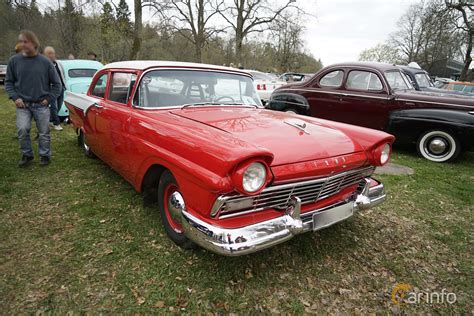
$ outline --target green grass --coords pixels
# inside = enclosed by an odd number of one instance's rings
[[[389,197],[386,203],[373,210],[362,213],[343,223],[319,232],[303,234],[284,244],[252,255],[235,258],[220,257],[203,250],[184,251],[177,247],[166,237],[155,209],[142,207],[142,198],[118,175],[99,160],[86,158],[76,144],[76,135],[70,126],[61,132],[52,132],[53,142],[52,165],[40,169],[37,158],[29,169],[16,168],[19,152],[16,138],[14,106],[1,91],[0,96],[0,273],[0,307],[3,314],[46,312],[56,314],[71,312],[115,312],[132,313],[209,312],[246,314],[283,312],[295,314],[315,312],[346,313],[397,312],[389,297],[396,283],[408,283],[420,290],[440,291],[444,288],[457,294],[456,304],[429,304],[405,305],[400,308],[408,313],[471,313],[474,309],[473,298],[473,265],[474,153],[466,154],[458,163],[441,165],[425,161],[408,152],[396,152],[393,161],[414,168],[416,174],[409,176],[383,176]]]

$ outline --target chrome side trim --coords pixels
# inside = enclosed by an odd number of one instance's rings
[[[313,92],[329,94],[332,94],[344,96],[349,96],[364,97],[368,98],[385,100],[387,101],[391,99],[388,97],[374,96],[362,94],[358,94],[345,92],[330,91],[320,90],[315,88],[303,89],[283,88],[278,91],[278,92],[283,91],[293,92],[298,91]]]
[[[425,103],[439,105],[443,105],[457,107],[466,108],[468,109],[472,107],[468,105],[461,105],[449,103],[438,102],[430,101],[419,100],[407,99],[403,99],[401,98],[396,100],[406,102]]]

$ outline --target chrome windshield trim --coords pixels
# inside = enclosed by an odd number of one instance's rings
[[[136,87],[133,91],[133,95],[130,96],[131,103],[133,108],[142,109],[148,109],[152,110],[161,109],[169,109],[180,108],[181,106],[156,107],[144,107],[137,105],[133,104],[133,101],[138,90],[140,84],[144,76],[148,73],[152,71],[170,70],[185,71],[198,71],[209,72],[224,73],[246,77],[247,77],[254,81],[253,76],[249,73],[245,72],[226,70],[210,69],[195,67],[189,67],[191,68],[183,67],[173,67],[158,66],[154,67],[148,68],[142,72],[140,76],[136,80],[136,84],[135,82]],[[259,105],[258,108],[264,108],[263,105]]]

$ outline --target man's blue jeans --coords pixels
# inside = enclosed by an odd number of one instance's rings
[[[18,133],[18,137],[22,154],[25,156],[33,157],[33,153],[30,135],[30,132],[33,118],[35,120],[39,136],[38,139],[39,155],[42,156],[50,157],[51,153],[50,148],[50,144],[51,140],[49,127],[50,111],[48,106],[44,106],[38,103],[28,103],[27,107],[23,108],[16,108],[16,122]]]

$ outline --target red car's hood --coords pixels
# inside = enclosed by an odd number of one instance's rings
[[[322,122],[315,122],[302,116],[289,114],[282,112],[235,107],[203,107],[172,111],[172,114],[213,127],[231,134],[240,140],[252,145],[270,151],[274,156],[272,166],[319,159],[332,157],[364,150],[360,145],[339,129],[332,128]],[[292,125],[296,123],[306,124],[304,130]]]

